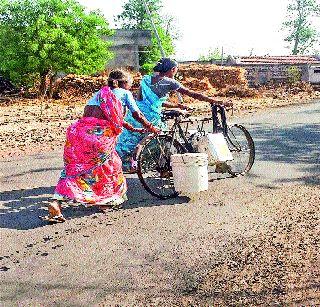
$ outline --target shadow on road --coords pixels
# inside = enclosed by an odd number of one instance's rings
[[[256,148],[257,160],[262,161],[291,164],[296,167],[297,171],[304,173],[304,176],[295,176],[291,178],[285,178],[286,174],[282,174],[282,178],[277,181],[281,183],[299,182],[303,184],[312,185],[316,185],[320,184],[320,125],[316,124],[307,124],[301,123],[290,126],[281,126],[281,128],[263,123],[257,123],[251,125],[250,132],[253,136]]]
[[[61,167],[51,167],[47,168],[42,168],[34,169],[19,173],[8,175],[10,176],[4,176],[2,180],[10,180],[12,178],[21,177],[19,176],[29,175],[37,173],[51,172],[57,170],[61,170]]]
[[[22,230],[25,229],[32,229],[43,225],[42,221],[37,217],[40,215],[45,215],[46,211],[45,209],[46,205],[46,201],[48,201],[48,195],[46,194],[51,194],[54,188],[55,187],[41,187],[37,188],[27,189],[0,192],[0,200],[2,204],[0,211],[0,228],[9,228]]]
[[[39,216],[47,215],[47,205],[54,190],[54,186],[49,187],[42,187],[1,192],[0,193],[0,202],[2,202],[2,206],[0,209],[0,228],[5,228],[21,230],[33,229],[47,225],[46,223],[39,219]],[[123,205],[123,209],[131,209],[141,207],[149,207],[163,205],[172,205],[185,203],[190,200],[186,197],[181,197],[165,200],[158,199],[148,194],[143,188],[137,178],[129,178],[127,181],[129,189],[128,190],[128,201]],[[95,207],[87,208],[77,204],[67,205],[63,208],[63,215],[68,219],[74,219],[98,213],[100,211]]]

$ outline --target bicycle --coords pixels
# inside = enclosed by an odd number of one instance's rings
[[[234,160],[221,164],[224,168],[224,172],[228,172],[233,177],[244,175],[249,172],[254,162],[255,156],[255,148],[253,140],[250,134],[244,126],[237,124],[228,124],[226,118],[226,113],[224,108],[214,104],[211,109],[212,116],[200,119],[194,119],[188,118],[178,110],[165,110],[162,114],[162,119],[165,123],[173,119],[173,124],[170,129],[159,135],[149,135],[140,142],[136,150],[135,159],[137,162],[137,173],[140,180],[145,189],[152,195],[162,199],[172,198],[179,195],[174,188],[172,172],[170,161],[170,155],[177,153],[198,152],[197,142],[209,132],[204,129],[205,123],[212,121],[212,133],[217,133],[222,132],[225,138]],[[196,130],[188,130],[190,124],[197,124]],[[241,155],[245,156],[245,161],[242,163]],[[187,124],[183,130],[182,124]]]

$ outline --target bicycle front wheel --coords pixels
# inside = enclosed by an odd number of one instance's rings
[[[137,164],[137,173],[140,180],[145,189],[152,195],[162,199],[166,199],[176,197],[178,194],[174,188],[172,170],[170,163],[170,158],[172,154],[185,152],[181,144],[168,135],[157,135],[148,137],[141,142],[136,154]]]
[[[253,140],[250,134],[245,127],[241,125],[236,124],[227,127],[227,133],[226,138],[230,152],[231,151],[234,160],[227,162],[228,166],[228,171],[231,175],[236,176],[243,175],[249,172],[254,162],[255,156],[255,148]]]

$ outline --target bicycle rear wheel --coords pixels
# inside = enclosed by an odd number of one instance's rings
[[[250,134],[245,127],[241,125],[236,124],[227,127],[227,133],[226,138],[230,152],[231,151],[234,160],[227,162],[228,166],[228,171],[231,175],[236,176],[243,175],[249,172],[254,162],[255,156],[255,148],[253,140]]]
[[[172,172],[170,161],[171,155],[177,153],[184,153],[185,151],[181,144],[175,140],[173,140],[171,136],[165,135],[157,135],[148,137],[141,142],[136,154],[137,164],[137,173],[140,180],[145,189],[152,195],[162,199],[166,199],[176,197],[178,194],[174,188]]]

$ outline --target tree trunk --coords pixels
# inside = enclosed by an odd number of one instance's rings
[[[49,71],[50,70],[47,70],[41,73],[40,74],[40,85],[38,95],[39,97],[44,98],[46,96],[47,92],[47,78]]]
[[[298,31],[295,38],[294,46],[292,52],[293,55],[297,55],[298,53],[299,38]]]
[[[300,36],[301,26],[303,22],[303,19],[301,9],[302,11],[301,2],[298,0],[297,0],[298,18],[299,18],[295,36],[294,45],[292,52],[293,55],[297,55],[298,53],[298,48],[300,41]]]
[[[52,98],[53,92],[53,86],[55,75],[51,73],[50,72],[49,81],[49,85],[47,89],[47,96],[50,100]]]

